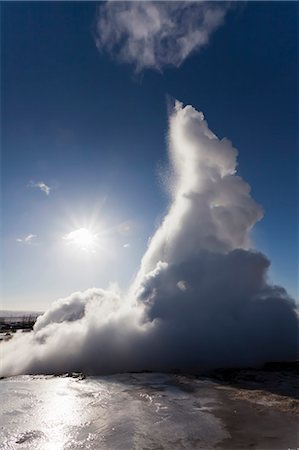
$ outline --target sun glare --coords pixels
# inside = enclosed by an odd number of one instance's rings
[[[98,236],[90,230],[86,228],[79,228],[69,233],[63,237],[68,243],[73,245],[79,249],[81,250],[94,252],[98,240]]]

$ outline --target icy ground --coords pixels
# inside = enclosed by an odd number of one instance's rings
[[[203,449],[225,448],[230,449],[285,449],[297,447],[298,441],[296,419],[294,415],[271,409],[271,405],[260,405],[256,408],[251,401],[231,399],[225,387],[220,387],[211,381],[182,376],[146,373],[147,374],[126,374],[102,377],[90,377],[86,379],[66,377],[42,376],[20,376],[0,380],[1,428],[0,450],[28,449],[33,450],[64,450],[91,449],[108,450],[144,449],[148,450]]]

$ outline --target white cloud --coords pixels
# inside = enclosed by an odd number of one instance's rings
[[[34,239],[37,238],[37,235],[33,234],[29,234],[23,238],[17,238],[16,241],[20,243],[31,244]]]
[[[177,286],[181,291],[185,291],[187,288],[186,282],[184,280],[180,280],[177,284]]]
[[[129,243],[125,243],[123,246],[123,248],[130,248],[130,244]]]
[[[35,182],[31,180],[28,185],[29,187],[33,188],[37,188],[39,189],[47,195],[49,195],[52,189],[51,187],[47,185],[43,182],[42,181],[36,182]]]
[[[183,2],[153,1],[127,1],[121,2],[109,1],[99,6],[96,23],[95,41],[99,50],[106,50],[115,58],[122,62],[133,64],[138,72],[146,68],[161,70],[167,66],[180,66],[189,55],[202,49],[209,41],[211,35],[223,22],[229,3],[225,2],[187,1]]]
[[[268,361],[295,360],[297,355],[298,321],[294,302],[282,287],[270,285],[267,278],[270,261],[261,253],[251,249],[250,231],[263,214],[260,206],[252,199],[249,186],[237,173],[237,151],[227,139],[219,139],[209,128],[203,114],[188,106],[177,103],[170,120],[169,130],[172,200],[163,222],[154,235],[142,260],[140,270],[129,291],[124,295],[117,289],[90,289],[84,292],[77,292],[68,297],[54,302],[46,313],[37,320],[33,333],[18,334],[9,341],[2,344],[2,361],[0,376],[24,373],[56,373],[78,371],[95,374],[142,370],[167,371],[174,369],[193,370],[216,367],[261,365]]]

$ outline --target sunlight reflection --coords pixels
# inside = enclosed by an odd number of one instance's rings
[[[56,390],[51,390],[46,400],[46,404],[43,418],[44,426],[47,431],[47,442],[44,443],[43,448],[45,450],[63,450],[73,434],[73,428],[77,426],[80,419],[78,412],[76,394],[70,385],[65,383],[65,380],[59,380],[56,386]]]

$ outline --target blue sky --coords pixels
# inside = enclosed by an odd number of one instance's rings
[[[1,38],[2,54],[1,75],[2,153],[3,309],[45,309],[53,299],[94,286],[105,287],[114,281],[126,288],[136,272],[148,241],[164,214],[168,200],[162,181],[167,159],[167,106],[170,98],[175,98],[204,112],[210,127],[220,137],[228,137],[239,151],[239,174],[251,185],[254,199],[265,209],[265,216],[253,231],[254,246],[262,251],[272,260],[271,279],[287,288],[296,297],[298,240],[297,231],[297,99],[297,22],[298,4],[294,2],[257,2],[239,3],[227,12],[224,24],[213,33],[208,44],[202,50],[191,55],[177,68],[166,68],[161,72],[149,69],[136,74],[132,66],[115,61],[109,54],[97,51],[93,34],[97,3],[50,2],[14,3],[1,3]],[[101,237],[100,248],[93,254],[73,250],[61,237],[84,226],[99,230]],[[49,195],[31,184],[41,181],[51,188]],[[37,237],[24,241],[31,234]]]

